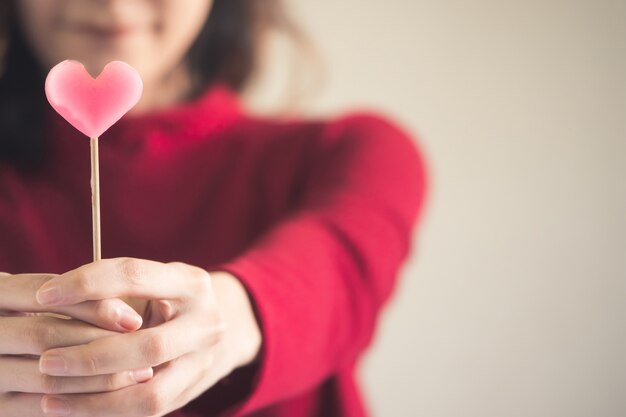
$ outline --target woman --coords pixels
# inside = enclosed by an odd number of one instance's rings
[[[412,230],[424,199],[424,169],[416,147],[402,131],[375,115],[353,114],[335,119],[277,121],[247,115],[237,99],[257,65],[261,39],[270,28],[291,29],[279,0],[102,1],[98,0],[18,0],[2,3],[5,47],[0,88],[0,270],[6,271],[0,279],[0,416],[161,416],[171,412],[180,416],[366,416],[354,375],[355,364],[371,339],[379,311],[391,294],[398,270],[409,249]],[[88,141],[49,108],[42,93],[46,71],[65,58],[81,61],[94,76],[111,60],[124,60],[141,72],[145,94],[133,111],[102,136],[100,150],[103,261],[91,262],[91,234]]]

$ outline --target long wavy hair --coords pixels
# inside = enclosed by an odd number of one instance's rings
[[[260,56],[260,41],[264,32],[275,29],[297,38],[299,32],[287,15],[283,2],[279,0],[214,0],[212,11],[198,37],[190,48],[186,57],[194,83],[193,94],[198,95],[214,82],[223,82],[236,91],[241,91],[257,69]],[[45,76],[26,41],[18,24],[14,0],[0,0],[0,163],[10,163],[25,171],[35,171],[41,162],[46,150],[41,120],[45,102],[44,86]]]

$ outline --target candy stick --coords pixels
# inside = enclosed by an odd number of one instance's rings
[[[142,94],[143,84],[139,73],[129,65],[120,61],[113,61],[106,65],[96,80],[92,78],[81,63],[67,59],[53,67],[46,78],[45,89],[48,100],[53,108],[64,118],[78,130],[90,138],[91,162],[93,257],[94,262],[102,259],[101,246],[100,199],[98,141],[100,136],[115,123],[138,102]]]
[[[91,159],[91,177],[92,199],[92,218],[93,240],[93,258],[94,262],[102,259],[101,254],[101,233],[100,210],[99,170],[98,141],[98,137],[93,137],[90,139]]]

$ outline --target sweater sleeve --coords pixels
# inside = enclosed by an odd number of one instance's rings
[[[342,366],[352,363],[364,350],[372,338],[378,313],[394,288],[399,268],[409,253],[413,229],[423,204],[426,183],[424,164],[416,145],[401,129],[376,116],[361,114],[340,119],[327,125],[312,160],[311,171],[298,209],[263,235],[250,249],[216,269],[228,271],[242,281],[253,301],[263,336],[263,343],[250,394],[223,415],[238,417],[311,389]]]

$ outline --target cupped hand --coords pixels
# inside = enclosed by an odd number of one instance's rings
[[[181,263],[165,263],[129,258],[103,260],[86,265],[47,282],[38,290],[37,298],[43,306],[68,306],[120,297],[128,297],[145,300],[147,326],[135,332],[98,339],[84,345],[51,349],[44,352],[40,361],[40,370],[49,376],[68,377],[89,377],[118,373],[130,369],[154,368],[154,376],[147,382],[115,391],[94,394],[46,395],[42,401],[42,407],[48,416],[107,417],[162,416],[187,404],[236,368],[248,364],[257,356],[261,343],[261,334],[246,292],[240,282],[231,275],[222,272],[210,273],[197,267]]]
[[[87,393],[116,390],[148,380],[153,374],[152,369],[130,369],[106,375],[79,377],[50,376],[41,373],[39,356],[46,350],[84,344],[139,328],[143,319],[132,309],[119,299],[89,301],[69,306],[44,307],[34,298],[38,287],[57,276],[49,274],[25,274],[13,275],[0,272],[0,416],[43,416],[40,405],[42,394]]]

